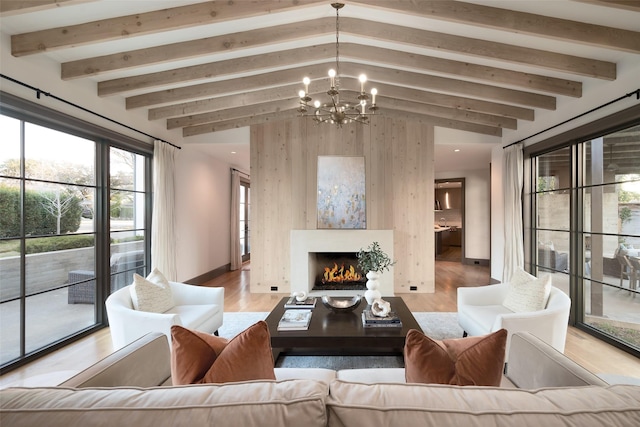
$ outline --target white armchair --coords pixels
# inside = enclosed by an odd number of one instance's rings
[[[118,349],[128,344],[150,332],[157,331],[165,334],[171,344],[171,335],[170,330],[172,325],[180,325],[188,328],[210,333],[216,333],[223,323],[224,299],[224,288],[197,286],[170,281],[174,304],[172,308],[163,313],[157,313],[141,311],[134,309],[130,291],[131,285],[127,286],[112,293],[106,300],[106,307],[114,349]]]
[[[471,336],[485,335],[503,328],[508,331],[507,343],[506,347],[508,352],[511,336],[515,332],[525,331],[531,333],[560,351],[564,351],[571,300],[564,292],[552,286],[549,298],[546,306],[543,310],[530,312],[513,312],[502,305],[508,292],[509,283],[498,284],[478,287],[458,288],[457,293],[458,321],[465,333]]]

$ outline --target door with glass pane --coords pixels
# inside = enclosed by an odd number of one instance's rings
[[[532,265],[538,274],[552,274],[552,284],[572,296],[572,315],[576,323],[632,351],[640,352],[640,124],[534,156],[532,160],[530,258]]]
[[[132,283],[134,274],[138,274],[144,277],[147,273],[145,251],[146,228],[145,189],[145,157],[141,155],[120,149],[111,146],[109,155],[110,177],[109,218],[111,240],[109,265],[110,275],[110,289],[111,293]]]
[[[0,115],[0,128],[4,129],[0,145],[0,251],[0,365],[4,366],[49,346],[96,324],[97,316],[95,305],[95,254],[96,142],[6,116]]]
[[[249,181],[241,180],[240,185],[239,227],[239,231],[242,260],[243,262],[250,259],[250,220],[249,222],[250,214],[250,186]]]

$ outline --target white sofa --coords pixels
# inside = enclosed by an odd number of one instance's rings
[[[461,327],[468,335],[473,336],[485,335],[503,328],[508,331],[507,346],[507,358],[510,345],[510,340],[513,333],[523,331],[531,333],[552,346],[560,352],[564,351],[571,301],[569,297],[559,289],[552,286],[549,298],[546,306],[543,310],[530,312],[515,313],[502,305],[508,291],[509,283],[476,287],[462,287],[457,289],[458,322]]]
[[[171,334],[170,330],[172,325],[180,325],[188,328],[210,333],[216,333],[223,323],[224,299],[224,288],[198,286],[169,281],[175,305],[164,313],[155,313],[135,310],[131,297],[130,285],[116,291],[109,296],[106,301],[106,307],[114,349],[118,349],[151,332],[162,332],[171,343]]]
[[[369,427],[373,425],[394,426],[528,426],[599,427],[605,425],[640,426],[640,385],[609,385],[531,334],[515,333],[511,342],[510,357],[502,387],[457,386],[404,383],[404,369],[365,369],[336,371],[316,368],[275,368],[276,381],[248,381],[235,383],[180,386],[171,386],[170,354],[167,339],[158,333],[145,336],[111,355],[57,387],[0,389],[0,424],[15,427],[42,425],[50,427],[123,425],[156,427],[165,426],[230,426]]]

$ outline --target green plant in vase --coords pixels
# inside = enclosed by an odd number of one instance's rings
[[[366,250],[362,249],[356,254],[358,261],[358,267],[364,272],[366,272],[367,282],[367,290],[364,294],[368,304],[371,305],[374,300],[381,298],[381,294],[378,289],[379,285],[379,278],[383,270],[388,270],[395,262],[383,251],[378,242],[373,242]]]

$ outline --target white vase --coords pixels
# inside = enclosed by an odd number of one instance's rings
[[[380,273],[373,271],[369,271],[366,275],[367,279],[368,279],[366,283],[367,291],[365,291],[364,296],[368,304],[371,305],[375,299],[379,299],[382,295],[378,289],[379,287],[379,281]]]

